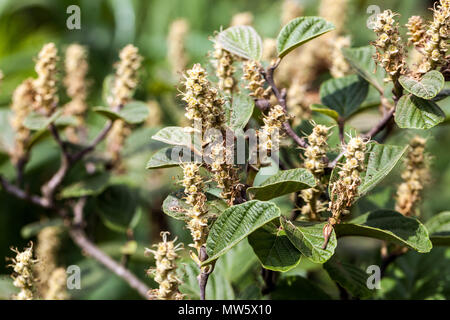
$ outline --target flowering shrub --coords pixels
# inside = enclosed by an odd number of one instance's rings
[[[387,10],[377,15],[373,30],[375,40],[362,47],[351,47],[342,27],[346,0],[322,2],[336,9],[321,12],[321,16],[303,16],[293,1],[285,1],[284,24],[276,39],[263,39],[251,25],[253,17],[247,13],[235,16],[230,27],[213,34],[209,65],[196,63],[189,67],[183,40],[190,28],[185,20],[176,20],[169,31],[168,52],[184,113],[177,126],[162,127],[152,132],[151,139],[164,145],[151,156],[145,167],[152,173],[160,169],[179,168],[173,182],[178,190],[166,195],[161,209],[181,231],[188,230],[186,247],[166,230],[161,230],[162,241],[145,251],[156,260],[147,273],[154,281],[152,289],[128,267],[129,259],[139,251],[133,230],[139,222],[138,197],[149,198],[122,187],[120,183],[131,178],[130,167],[144,164],[126,163],[126,141],[138,130],[158,123],[160,107],[153,102],[147,103],[133,99],[145,61],[137,47],[130,44],[121,49],[112,74],[104,80],[103,106],[91,108],[105,123],[94,135],[87,129],[88,49],[75,43],[65,49],[63,86],[59,86],[60,53],[54,43],[45,44],[36,58],[36,78],[25,79],[13,93],[10,122],[15,137],[8,154],[16,170],[14,178],[0,176],[1,187],[11,195],[28,202],[58,217],[59,223],[38,228],[36,245],[31,244],[12,259],[14,287],[21,288],[15,299],[68,299],[63,263],[56,259],[64,231],[87,254],[124,280],[144,298],[165,300],[234,298],[233,285],[240,288],[239,297],[259,299],[268,294],[273,298],[289,298],[291,288],[308,286],[312,298],[330,298],[330,293],[319,288],[320,279],[307,279],[296,274],[301,261],[326,272],[342,298],[361,298],[392,297],[392,290],[373,291],[365,267],[378,266],[378,281],[399,280],[387,271],[400,259],[426,259],[436,252],[434,247],[450,245],[449,212],[435,213],[430,220],[421,215],[421,202],[431,181],[430,169],[435,157],[428,152],[424,132],[442,124],[447,118],[438,103],[448,97],[449,58],[447,54],[450,23],[450,0],[436,2],[429,21],[419,16],[412,16],[406,25],[408,40],[402,36],[397,13]],[[24,170],[33,156],[33,149],[49,135],[57,143],[61,164],[36,192],[29,192]],[[121,247],[122,262],[113,259],[88,236],[90,212],[97,210],[106,226],[127,235],[126,245]],[[338,249],[351,245],[356,235],[367,242],[373,253],[350,263]],[[417,130],[408,145],[394,144],[387,139],[396,131],[404,133],[408,128]],[[378,107],[378,113],[360,127],[353,124],[370,107]],[[395,179],[395,167],[403,171],[391,188],[379,188],[385,179]],[[70,181],[73,171],[82,172],[82,178]],[[223,296],[213,295],[218,286],[227,292]],[[252,283],[243,288],[239,276]],[[323,81],[323,69],[330,74],[329,79]],[[261,275],[255,276],[254,268],[262,269]],[[319,91],[314,89],[314,82],[320,82]],[[226,269],[234,263],[237,269]],[[67,95],[61,99],[63,87]]]

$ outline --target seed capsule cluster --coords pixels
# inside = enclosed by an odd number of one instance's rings
[[[33,109],[40,112],[45,115],[51,115],[59,100],[57,93],[57,63],[59,59],[57,49],[54,43],[45,44],[39,53],[35,68],[38,78],[34,80],[33,86],[36,93],[34,99]]]
[[[415,216],[417,211],[415,207],[421,199],[421,193],[429,178],[428,168],[426,162],[425,148],[426,140],[418,136],[413,138],[410,144],[410,149],[405,164],[405,169],[402,174],[403,183],[399,185],[397,190],[396,209],[399,212],[407,216]]]
[[[16,257],[12,259],[12,263],[10,266],[13,268],[14,272],[12,276],[13,280],[13,285],[21,290],[17,295],[13,296],[13,299],[18,300],[34,300],[34,288],[33,265],[38,261],[33,258],[33,247],[32,242],[29,247],[24,249],[24,251],[20,252],[16,249],[10,249],[16,253]]]
[[[418,72],[421,73],[425,73],[431,70],[445,62],[445,57],[448,50],[448,45],[450,26],[450,0],[441,0],[439,4],[433,9],[433,19],[426,32],[426,38],[423,50],[424,52],[424,59],[419,67]]]
[[[148,274],[154,275],[154,280],[159,284],[159,288],[150,291],[149,294],[150,298],[161,300],[182,300],[183,296],[178,289],[179,285],[183,282],[177,277],[176,270],[177,268],[176,261],[178,257],[177,251],[182,250],[182,243],[175,244],[176,240],[168,241],[169,232],[162,232],[161,235],[163,241],[154,246],[157,250],[146,249],[146,254],[150,253],[154,255],[156,262],[156,268],[148,270]]]
[[[192,69],[191,69],[186,72],[184,84],[185,88],[185,92],[183,94],[183,99],[187,104],[185,116],[190,120],[197,121],[201,121],[203,129],[204,130],[211,128],[221,128],[225,120],[223,110],[224,100],[220,98],[217,89],[213,88],[207,78],[207,72],[202,68],[200,64],[195,64]]]
[[[234,60],[234,56],[229,52],[222,47],[218,42],[215,42],[214,46],[213,59],[214,57],[213,63],[216,69],[216,76],[218,77],[219,81],[218,85],[220,90],[224,91],[227,94],[231,94],[236,84],[233,75],[235,71],[233,64]]]
[[[374,30],[377,34],[378,38],[374,43],[377,49],[377,54],[376,58],[390,76],[394,79],[404,73],[405,63],[405,52],[399,32],[399,27],[394,18],[397,15],[390,10],[385,10],[384,12],[378,15],[375,25]]]
[[[270,92],[271,88],[264,89],[263,85],[265,81],[260,72],[261,67],[259,63],[253,60],[248,60],[243,63],[243,79],[247,81],[246,89],[250,90],[250,96],[254,97],[254,99],[266,99],[270,96]]]

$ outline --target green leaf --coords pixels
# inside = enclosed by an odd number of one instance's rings
[[[331,118],[337,122],[339,117],[339,115],[336,111],[329,108],[325,106],[317,104],[314,104],[310,106],[311,111],[317,112],[325,115]]]
[[[32,238],[30,237],[35,237],[41,230],[47,227],[64,227],[64,222],[62,219],[58,218],[54,218],[54,219],[45,220],[31,223],[26,225],[22,228],[20,232],[22,237],[25,239]]]
[[[162,209],[164,213],[178,220],[188,221],[189,218],[186,214],[186,212],[191,206],[185,202],[186,195],[182,191],[178,191],[167,196],[162,205]],[[209,219],[214,219],[221,215],[228,207],[225,201],[208,194],[208,200],[206,203],[206,207],[208,212],[205,217]]]
[[[382,145],[374,142],[367,145],[367,151],[368,157],[365,164],[366,170],[361,183],[358,189],[360,197],[370,191],[388,175],[402,157],[409,146],[400,147],[402,146],[386,145]]]
[[[293,277],[291,276],[282,278],[278,281],[275,289],[270,295],[271,299],[276,300],[329,300],[332,298],[316,284],[317,281],[312,281],[299,276]]]
[[[428,100],[432,99],[437,96],[439,92],[443,89],[445,82],[444,76],[438,71],[433,70],[423,75],[420,80],[415,79],[411,77],[406,76],[402,76],[399,78],[399,82],[406,91],[420,98]]]
[[[335,26],[331,23],[322,18],[310,16],[308,17],[299,17],[292,20],[282,28],[277,38],[277,48],[279,57],[281,58],[299,46],[319,36],[335,29]]]
[[[100,216],[107,227],[118,232],[125,232],[132,226],[135,219],[138,215],[137,204],[137,193],[125,185],[118,185],[110,185],[105,191],[96,198],[96,203]]]
[[[242,204],[233,206],[223,212],[212,226],[207,241],[207,253],[209,257],[203,264],[205,265],[210,263],[218,258],[250,234],[265,224],[281,215],[281,211],[276,205],[272,203],[253,200]]]
[[[430,239],[434,245],[438,246],[442,245],[443,246],[450,246],[450,211],[447,211],[437,214],[427,221],[425,225],[430,235]]]
[[[148,118],[149,109],[146,103],[138,101],[134,101],[127,103],[120,111],[115,111],[110,108],[100,106],[98,107],[94,107],[93,111],[98,113],[111,120],[115,120],[120,119],[130,124],[136,124],[140,123],[144,121]]]
[[[284,230],[280,229],[280,222],[275,220],[268,223],[251,234],[248,238],[249,243],[252,247],[254,251],[264,268],[275,271],[285,272],[297,266],[301,258],[301,254],[292,244],[288,238]]]
[[[233,97],[232,104],[228,111],[227,116],[227,125],[234,131],[244,129],[251,117],[253,113],[254,106],[254,102],[253,97],[249,96],[247,92],[236,94]]]
[[[146,169],[158,169],[165,168],[174,167],[178,166],[183,163],[188,163],[182,160],[188,160],[183,157],[185,150],[184,148],[171,147],[167,147],[157,151],[151,157],[146,166]],[[187,159],[194,159],[192,152],[191,157]]]
[[[36,112],[32,112],[25,118],[24,123],[23,123],[25,127],[31,130],[35,130],[37,131],[42,130],[46,130],[49,125],[55,122],[62,113],[63,111],[64,110],[60,109],[56,111],[49,117],[47,117],[43,115]]]
[[[211,300],[234,300],[235,298],[234,292],[231,283],[224,277],[222,273],[214,272],[210,274],[206,287],[205,294],[206,299]],[[181,265],[178,269],[179,274],[179,278],[184,280],[180,286],[180,292],[187,295],[191,299],[200,299],[199,287],[197,278],[200,271],[197,265],[191,260],[185,263],[181,263]]]
[[[419,98],[412,95],[404,95],[399,100],[396,108],[395,117],[395,121],[400,128],[417,129],[429,129],[444,121],[446,117],[444,113],[435,102]]]
[[[242,58],[247,59],[259,61],[262,55],[262,42],[261,38],[252,26],[233,26],[223,31],[218,34],[217,39],[218,43],[225,49],[230,52]]]
[[[108,184],[110,176],[109,172],[101,172],[90,176],[84,180],[75,183],[68,186],[64,187],[59,195],[59,199],[72,198],[77,198],[85,196],[90,196],[97,195],[103,192],[106,188]]]
[[[128,103],[124,105],[124,106],[119,112],[120,117],[126,122],[130,124],[138,124],[143,122],[146,121],[149,115],[149,107],[145,102],[139,101],[132,101]]]
[[[323,265],[325,270],[327,271],[332,280],[336,282],[351,293],[352,296],[360,298],[367,298],[372,296],[373,292],[367,286],[367,280],[369,275],[365,272],[359,268],[352,264],[341,262],[334,258],[332,258]]]
[[[181,127],[165,127],[152,136],[152,139],[173,145],[186,146],[191,146],[192,137],[191,133],[185,131],[185,129]]]
[[[110,108],[108,107],[98,106],[91,109],[95,112],[113,121],[120,119],[121,119],[119,113],[114,111]]]
[[[280,171],[270,177],[257,187],[252,187],[247,189],[247,194],[253,198],[251,199],[267,200],[287,194],[316,186],[315,178],[309,170],[301,168],[297,169],[293,169]]]
[[[373,58],[376,54],[376,50],[374,46],[363,46],[365,47],[353,48],[343,48],[342,52],[344,56],[351,66],[358,74],[380,91],[383,91],[384,84],[384,80],[386,77],[386,73],[383,68],[377,67]]]
[[[331,109],[336,111],[340,116],[346,119],[356,112],[362,103],[366,98],[368,94],[368,82],[356,75],[350,75],[345,77],[328,80],[321,85],[320,90],[320,97],[323,104]]]
[[[302,254],[315,263],[323,263],[329,259],[334,253],[337,243],[335,231],[333,231],[331,235],[327,246],[325,250],[322,247],[324,243],[323,229],[326,223],[326,222],[321,223],[304,221],[296,221],[292,222],[283,217],[281,219],[281,223],[289,239],[292,243]]]
[[[347,236],[360,236],[373,238],[387,241],[404,246],[408,247],[422,253],[429,252],[433,248],[426,229],[417,219],[404,216],[396,211],[386,210],[378,210],[360,216],[348,222],[341,223],[335,226],[336,233],[338,237]]]

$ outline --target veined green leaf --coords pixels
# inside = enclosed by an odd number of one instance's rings
[[[234,131],[244,129],[251,117],[253,113],[254,105],[254,99],[246,92],[235,94],[233,97],[232,104],[229,111],[227,115],[227,123],[230,128]]]
[[[383,91],[384,81],[386,77],[386,73],[383,68],[377,67],[375,63],[374,58],[376,51],[375,47],[370,45],[371,46],[367,46],[356,48],[344,48],[342,51],[344,56],[349,63],[356,72],[367,81],[380,91]]]
[[[123,106],[123,108],[118,111],[115,111],[110,108],[100,106],[93,108],[93,111],[98,113],[114,121],[114,120],[121,119],[126,122],[130,124],[136,124],[140,123],[144,121],[148,118],[149,112],[149,108],[147,104],[143,102],[137,101],[133,101]]]
[[[313,187],[316,185],[315,178],[309,170],[301,168],[293,169],[280,171],[266,180],[260,185],[256,187],[247,188],[247,193],[254,199],[267,200],[294,192]]]
[[[338,237],[347,236],[358,236],[369,237],[387,241],[408,247],[422,253],[429,252],[433,248],[426,229],[417,219],[404,216],[396,211],[386,210],[379,210],[362,215],[348,222],[341,223],[335,226],[336,233]]]
[[[165,127],[152,136],[152,139],[173,145],[186,146],[190,146],[192,139],[192,133],[186,132],[184,128],[180,127]]]
[[[96,197],[96,201],[98,212],[104,223],[107,227],[115,231],[125,233],[133,224],[133,223],[139,215],[139,211],[137,207],[137,196],[136,192],[125,185],[118,184],[109,186],[103,193]]]
[[[191,208],[191,206],[185,202],[186,195],[182,191],[178,191],[167,196],[163,203],[162,208],[163,212],[168,215],[174,218],[174,219],[187,221],[190,219],[185,212]],[[206,207],[208,212],[206,218],[210,219],[214,219],[221,215],[228,207],[225,201],[208,194],[208,200],[206,203]]]
[[[436,70],[432,70],[424,75],[419,80],[411,77],[406,76],[402,76],[399,78],[399,82],[406,91],[420,98],[428,100],[432,99],[437,96],[440,91],[444,88],[445,81],[444,77],[440,72]]]
[[[264,268],[275,271],[285,272],[295,267],[300,262],[301,254],[293,245],[288,238],[284,230],[281,229],[279,221],[273,220],[251,234],[248,238],[249,243],[252,247],[256,255]]]
[[[430,238],[433,244],[437,246],[450,246],[450,211],[446,211],[438,214],[427,221],[425,225],[430,235]]]
[[[369,87],[367,81],[356,75],[350,75],[345,77],[328,80],[321,85],[320,90],[320,94],[321,100],[324,105],[337,112],[342,118],[347,119],[353,114],[355,113],[367,96]]]
[[[289,239],[292,243],[302,254],[315,263],[324,263],[333,256],[337,243],[335,231],[332,232],[326,249],[322,249],[324,242],[323,229],[326,223],[326,222],[321,223],[304,221],[296,221],[292,222],[281,216],[281,223]]]
[[[406,146],[382,145],[374,142],[367,145],[367,152],[368,156],[365,163],[366,171],[362,178],[362,182],[358,189],[360,197],[372,189],[388,175],[402,157],[408,147]]]
[[[323,34],[335,29],[335,26],[331,23],[322,18],[310,16],[308,17],[299,17],[292,20],[282,28],[277,38],[277,48],[279,57],[281,58],[299,46]]]
[[[311,111],[317,112],[325,115],[331,118],[337,122],[339,117],[339,115],[336,111],[329,108],[325,106],[317,104],[314,104],[310,106]]]
[[[209,257],[203,264],[205,265],[210,263],[218,258],[246,237],[256,230],[275,218],[280,217],[281,211],[276,205],[272,203],[253,200],[242,204],[233,206],[223,212],[213,225],[210,231],[207,242],[207,253]]]
[[[183,148],[177,147],[168,147],[157,151],[153,154],[148,162],[147,161],[146,169],[157,169],[173,167],[179,166],[180,164],[190,162],[194,159],[192,152],[190,157],[184,157],[184,152],[187,151]]]
[[[373,292],[367,286],[367,281],[369,274],[352,264],[341,262],[334,258],[332,258],[323,265],[325,270],[327,271],[332,280],[333,280],[346,289],[350,292],[352,296],[360,298],[367,298],[372,296]]]
[[[252,26],[233,26],[219,33],[217,40],[220,45],[225,49],[230,52],[238,56],[243,58],[257,61],[261,59],[262,51],[262,42],[261,38]]]
[[[103,192],[106,188],[108,184],[110,176],[109,172],[100,172],[81,181],[65,187],[62,189],[58,197],[61,199],[70,198],[77,198],[85,196],[90,196],[97,195]]]
[[[24,123],[23,123],[26,128],[32,130],[46,130],[48,126],[56,121],[61,115],[63,111],[64,110],[60,109],[56,111],[51,115],[52,116],[47,117],[43,115],[36,112],[32,112],[25,118]]]
[[[444,121],[446,117],[444,113],[435,102],[419,98],[412,95],[404,95],[399,100],[396,108],[395,117],[395,121],[400,128],[419,129],[429,129]]]

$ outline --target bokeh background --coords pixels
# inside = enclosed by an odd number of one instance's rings
[[[129,267],[153,287],[153,281],[145,276],[145,270],[154,262],[143,254],[144,248],[159,240],[159,230],[168,229],[182,241],[189,243],[189,236],[182,223],[165,217],[160,208],[166,195],[177,188],[178,170],[146,172],[145,165],[151,154],[162,146],[150,140],[150,136],[161,127],[178,123],[183,114],[183,107],[177,96],[177,78],[171,71],[167,56],[167,39],[170,25],[176,18],[185,18],[190,26],[185,43],[190,65],[195,62],[208,63],[207,53],[212,50],[211,36],[217,31],[228,26],[233,15],[249,10],[254,16],[253,25],[263,38],[276,37],[281,27],[281,0],[83,0],[2,0],[0,4],[0,67],[4,75],[0,90],[0,134],[3,147],[8,138],[8,111],[13,90],[25,78],[34,76],[34,60],[44,43],[55,42],[62,51],[69,44],[76,42],[88,46],[89,52],[90,106],[102,105],[102,88],[104,78],[111,73],[120,49],[129,43],[136,44],[144,58],[140,86],[136,94],[138,100],[159,102],[159,114],[153,122],[135,131],[128,141],[125,149],[129,172],[117,181],[132,190],[124,196],[123,205],[115,211],[133,212],[132,216],[104,216],[95,214],[98,204],[91,204],[87,210],[88,234],[100,247],[115,258],[120,259],[127,234],[111,226],[111,220],[119,225],[135,219],[134,235],[139,247],[129,260]],[[262,298],[258,294],[261,283],[257,261],[246,244],[242,244],[222,260],[216,271],[217,275],[210,283],[210,295],[219,298]],[[0,258],[12,255],[9,246],[23,247],[30,239],[34,240],[40,221],[54,223],[55,218],[28,203],[15,199],[0,189]],[[130,299],[139,297],[125,283],[91,260],[84,257],[66,236],[63,240],[60,260],[63,265],[78,264],[82,269],[82,289],[70,292],[74,299]],[[450,128],[448,123],[429,131],[429,150],[432,155],[432,182],[427,189],[422,209],[423,219],[450,208],[450,151],[446,146],[450,145]],[[383,10],[389,8],[401,13],[400,21],[404,24],[410,15],[423,15],[429,17],[433,1],[417,0],[350,0],[346,29],[352,38],[352,46],[365,46],[376,37],[365,25],[369,15],[366,11],[369,5],[378,5]],[[59,158],[57,146],[49,139],[42,142],[34,149],[25,173],[31,191],[39,191],[39,185],[51,175]],[[408,280],[400,285],[390,284],[399,292],[396,298],[428,298],[420,287]],[[392,195],[399,180],[397,172],[374,192],[374,197],[384,197],[386,202],[393,201]],[[74,4],[81,8],[81,30],[70,30],[66,27],[67,7]],[[7,298],[12,289],[5,262],[0,264],[0,298]],[[328,286],[326,277],[320,274],[308,273],[309,280],[315,279],[327,293],[336,298],[339,294],[336,288]],[[0,174],[14,180],[14,169],[3,152],[0,156]],[[317,0],[299,0],[305,9],[305,15],[317,15]],[[88,123],[92,128],[92,134],[101,127],[104,119],[89,113]],[[302,262],[291,274],[305,275],[315,267]],[[191,275],[185,285],[185,291],[196,295],[195,275]],[[275,293],[274,297],[307,297],[297,290],[290,292],[287,288],[284,293]],[[396,135],[390,141],[404,143],[413,134],[407,132],[406,136]],[[298,283],[310,291],[316,288],[310,283]],[[75,181],[79,171],[75,168],[68,179]],[[443,250],[434,260],[442,262],[446,254]],[[115,193],[111,192],[100,199],[106,203]],[[135,211],[128,208],[130,200],[136,205]],[[363,250],[354,254],[371,255]],[[421,264],[414,255],[412,263]],[[185,272],[194,272],[187,266]],[[447,101],[443,109],[449,110]]]

